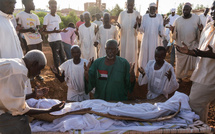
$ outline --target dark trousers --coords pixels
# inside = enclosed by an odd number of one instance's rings
[[[0,116],[0,134],[31,134],[31,129],[29,124],[28,117],[24,115],[14,116],[10,115],[12,114],[6,113],[1,115]]]
[[[56,68],[57,69],[59,68],[57,67],[61,66],[59,65],[66,61],[66,58],[62,42],[61,41],[58,41],[54,42],[49,42],[49,44],[52,50],[53,55],[54,65]]]
[[[38,43],[40,44],[28,45],[29,52],[30,51],[36,49],[42,51],[42,43]]]

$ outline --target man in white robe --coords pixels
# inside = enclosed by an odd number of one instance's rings
[[[138,46],[137,31],[134,27],[134,26],[136,23],[136,18],[139,17],[140,17],[140,13],[133,9],[134,7],[134,0],[127,0],[127,10],[123,11],[119,14],[118,21],[119,24],[121,28],[120,29],[120,45],[119,50],[120,48],[120,57],[124,58],[130,63],[137,63],[138,57]],[[137,64],[135,64],[136,66],[137,68]]]
[[[172,38],[176,41],[176,45],[181,46],[182,46],[182,41],[183,41],[187,44],[189,49],[193,49],[197,47],[198,46],[198,42],[200,31],[201,31],[203,26],[201,24],[199,16],[191,13],[192,8],[190,3],[185,3],[184,7],[183,8],[183,16],[179,17],[175,22],[171,28],[171,29],[173,33],[173,37]],[[196,59],[197,58],[183,54],[176,51],[176,76],[179,82],[183,81],[182,80],[182,78],[187,77],[188,73],[188,71],[192,71],[195,67]]]
[[[93,57],[96,59],[97,57],[97,51],[94,45],[94,44],[96,40],[96,26],[98,26],[94,23],[91,23],[90,20],[90,14],[89,12],[85,12],[84,15],[85,24],[81,25],[79,28],[79,39],[80,47],[82,52],[82,56],[80,56],[84,59],[88,59],[87,60]]]
[[[206,123],[207,123],[208,112],[210,103],[214,103],[215,97],[214,98],[215,90],[215,69],[214,71],[215,65],[215,27],[214,29],[215,23],[211,22],[205,27],[201,34],[201,37],[199,42],[199,46],[194,49],[189,49],[187,45],[185,44],[184,43],[184,47],[177,46],[177,50],[183,53],[188,55],[197,57],[196,66],[196,67],[190,79],[194,82],[193,83],[189,97],[190,98],[189,102],[192,109],[195,113],[199,115],[201,120]],[[212,15],[213,20],[215,20],[215,3],[214,1],[211,9]]]
[[[168,98],[168,94],[169,94],[175,91],[179,86],[178,82],[176,81],[176,77],[174,72],[174,68],[167,62],[164,60],[166,55],[166,51],[164,47],[160,46],[156,48],[155,53],[155,60],[150,60],[144,70],[142,67],[140,68],[139,69],[140,74],[138,80],[140,86],[141,86],[148,83],[148,88],[147,99],[153,99],[157,97],[162,94],[167,98]]]
[[[174,45],[173,45],[175,41],[169,40],[168,46],[167,47],[167,51],[172,44],[173,46],[171,52],[170,59],[170,63],[173,67],[174,66],[175,60],[175,49]],[[176,19],[180,17],[180,16],[175,13],[176,9],[174,8],[171,9],[171,14],[169,16],[169,26],[173,26],[174,23]],[[169,37],[170,40],[170,29],[167,29]]]
[[[99,51],[98,53],[99,57],[103,57],[106,56],[105,45],[107,41],[107,40],[112,39],[113,39],[117,40],[118,38],[118,31],[116,27],[110,24],[110,15],[109,13],[105,13],[103,17],[103,26],[102,24],[99,28],[99,30],[97,34],[97,44],[99,44],[98,47],[99,47]]]
[[[206,26],[208,17],[210,16],[208,14],[210,10],[209,8],[206,8],[204,12],[205,13],[203,13],[200,15],[199,15],[201,22],[204,28]]]
[[[56,69],[53,69],[52,67],[52,71],[59,80],[61,82],[62,82],[66,81],[68,88],[67,96],[67,100],[72,101],[79,101],[77,102],[83,101],[89,99],[89,95],[85,94],[85,90],[84,73],[84,63],[88,64],[88,61],[85,59],[80,58],[81,56],[81,51],[78,45],[73,45],[71,49],[71,54],[73,58],[69,60],[68,60],[61,65],[60,64],[59,69],[62,74],[61,76],[57,73]]]
[[[39,75],[41,70],[44,68],[47,63],[44,53],[38,50],[32,50],[27,53],[24,58],[16,58],[0,59],[0,71],[1,69],[0,76],[0,129],[0,133],[3,134],[31,134],[31,129],[29,124],[28,117],[25,115],[30,115],[37,114],[48,113],[60,110],[64,107],[65,103],[64,102],[54,106],[50,108],[44,109],[32,108],[28,106],[25,100],[26,98],[24,91],[25,90],[25,86],[24,86],[26,82],[29,78],[33,78],[38,75]]]
[[[103,23],[101,20],[101,15],[100,14],[96,14],[96,20],[92,22],[94,22],[99,28]]]
[[[139,63],[138,61],[139,67],[145,68],[149,60],[154,60],[154,52],[157,46],[161,46],[160,37],[162,37],[164,34],[163,18],[160,14],[156,14],[156,12],[157,8],[155,3],[151,3],[149,9],[149,14],[145,14],[142,19],[141,25],[140,26],[139,31],[144,33],[143,38],[141,43],[139,59]]]

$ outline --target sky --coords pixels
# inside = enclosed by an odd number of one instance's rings
[[[171,8],[177,8],[180,3],[191,2],[189,3],[194,4],[194,9],[198,3],[199,5],[203,4],[206,7],[210,7],[212,4],[213,0],[159,0],[159,7],[158,11],[160,14],[164,14],[170,11]],[[84,10],[84,3],[89,2],[94,2],[97,0],[57,0],[58,4],[58,8],[61,9],[70,7],[70,8],[78,10]],[[146,14],[145,13],[150,3],[155,2],[157,1],[155,0],[135,0],[135,6],[138,11],[142,14]],[[125,9],[125,2],[128,0],[102,0],[102,3],[106,3],[107,9],[113,9],[117,3],[121,8]],[[34,0],[35,6],[37,8],[38,8],[49,10],[47,9],[48,1],[50,0]],[[22,8],[21,0],[15,0],[17,1],[16,8]]]

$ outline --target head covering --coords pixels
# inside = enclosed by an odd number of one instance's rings
[[[171,10],[171,13],[176,11],[175,7],[174,9],[173,7]]]
[[[86,11],[83,13],[83,15],[88,14],[90,15],[90,12]]]
[[[103,14],[103,18],[105,15],[109,15],[110,17],[110,13],[106,12]]]
[[[71,48],[71,50],[74,48],[81,48],[77,45],[73,45]]]
[[[149,6],[150,7],[156,7],[158,6],[154,3],[150,3]]]
[[[191,7],[192,9],[192,4],[188,2],[187,2],[183,5],[186,6],[186,5]]]

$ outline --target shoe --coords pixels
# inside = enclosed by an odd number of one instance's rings
[[[42,76],[38,75],[37,77],[36,75],[36,79],[42,81],[44,81],[44,78]]]

